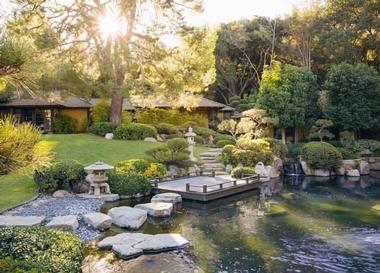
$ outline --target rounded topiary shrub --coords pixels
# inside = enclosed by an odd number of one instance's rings
[[[180,130],[174,125],[166,123],[160,123],[155,126],[159,134],[174,135],[178,135],[180,134]]]
[[[126,160],[121,162],[116,165],[116,172],[119,173],[136,173],[144,175],[147,178],[163,177],[167,176],[167,170],[165,166],[165,165],[158,163],[151,163],[144,159],[129,159],[131,160]]]
[[[121,124],[115,129],[114,133],[115,139],[132,140],[143,140],[148,137],[155,137],[157,136],[157,132],[156,128],[150,125],[144,124],[135,123],[131,123],[129,124]]]
[[[333,170],[337,168],[341,165],[342,159],[342,155],[337,149],[337,148],[330,144],[325,142],[311,142],[306,144],[302,147],[300,155],[302,160],[308,163],[312,168],[316,169],[320,169]]]
[[[227,145],[233,145],[236,143],[232,140],[220,140],[216,142],[216,145],[218,148],[222,148]]]
[[[254,168],[250,167],[235,167],[231,172],[231,176],[235,178],[242,178],[246,176],[254,175],[255,173],[255,172]]]
[[[151,184],[147,178],[144,175],[135,173],[121,173],[109,172],[107,175],[109,179],[108,181],[111,193],[116,193],[123,196],[133,196],[139,194],[145,194],[149,192],[151,188]]]
[[[108,133],[113,133],[116,128],[116,126],[114,123],[110,122],[96,122],[90,126],[89,131],[90,132],[96,135],[103,136],[104,136]]]
[[[53,273],[57,272],[64,273],[73,273],[80,272],[80,268],[83,257],[83,252],[84,246],[80,239],[74,234],[41,227],[31,227],[27,228],[7,228],[0,230],[0,272],[7,272],[8,268],[13,266],[14,270],[8,272],[28,272],[41,273],[39,272]]]

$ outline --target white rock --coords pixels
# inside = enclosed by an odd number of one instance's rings
[[[182,237],[181,235],[177,234],[157,234],[147,240],[145,240],[133,246],[135,248],[143,249],[144,252],[151,253],[164,251],[171,250],[180,249],[185,247],[189,245],[189,241]]]
[[[314,176],[327,177],[331,175],[329,170],[319,169],[314,169]]]
[[[124,259],[129,259],[134,258],[143,254],[143,250],[138,248],[134,248],[134,247],[127,245],[123,245],[117,244],[112,246],[112,250],[119,258]]]
[[[369,163],[363,160],[361,160],[359,164],[359,171],[361,175],[369,175],[370,171],[370,167]]]
[[[150,235],[141,233],[122,233],[117,235],[109,237],[106,238],[97,243],[97,247],[100,249],[111,249],[113,245],[129,245],[131,246],[141,242],[148,239],[154,235]]]
[[[97,212],[93,212],[95,213],[89,213],[84,215],[83,218],[86,223],[91,226],[102,231],[110,228],[112,224],[112,218],[109,216],[105,214]]]
[[[114,134],[112,133],[106,133],[105,135],[105,139],[110,140],[112,140],[114,138]]]
[[[148,215],[154,217],[166,217],[170,216],[173,210],[173,205],[169,203],[159,202],[153,202],[155,203],[151,203],[139,204],[134,207],[140,209],[147,211]]]
[[[117,207],[113,208],[108,211],[108,215],[112,218],[113,224],[118,225],[116,226],[123,227],[133,229],[137,229],[141,227],[145,222],[147,218],[147,212],[144,210],[133,208],[127,206],[123,206],[121,207]]]
[[[47,227],[52,228],[63,231],[72,231],[77,229],[79,225],[78,223],[77,216],[73,215],[68,215],[66,216],[58,216],[53,218],[46,226]]]
[[[30,216],[1,216],[0,214],[0,226],[3,227],[23,226],[31,226],[40,225],[46,217]]]
[[[151,202],[154,203],[168,203],[175,204],[180,203],[182,202],[182,198],[180,194],[174,193],[160,193],[162,194],[157,194],[152,197]]]
[[[65,190],[58,190],[54,192],[52,196],[55,198],[61,198],[69,196],[73,195],[72,194]]]
[[[157,142],[157,140],[153,137],[148,137],[144,139],[144,141],[149,142]]]
[[[355,169],[350,169],[352,170],[347,170],[346,175],[350,177],[360,177],[360,174],[359,170]]]

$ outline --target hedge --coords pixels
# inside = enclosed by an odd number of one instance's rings
[[[254,168],[250,167],[235,167],[231,172],[231,176],[234,178],[242,178],[246,175],[254,175],[255,173],[255,172]]]
[[[65,134],[70,134],[75,132],[76,120],[73,119],[73,118],[63,115],[56,115],[58,116],[54,117],[52,127],[54,133]]]
[[[121,124],[115,129],[114,134],[115,139],[130,140],[143,140],[148,137],[155,137],[157,136],[157,132],[156,128],[150,125],[137,123],[132,123],[128,124]]]
[[[109,179],[108,182],[110,187],[110,191],[117,194],[127,196],[133,196],[139,194],[145,194],[149,192],[151,188],[151,185],[148,179],[141,174],[133,173],[121,173],[109,172],[107,175]]]
[[[158,163],[153,163],[146,161],[148,160],[140,159],[129,159],[131,160],[126,160],[121,162],[116,165],[116,172],[119,173],[135,173],[140,174],[147,178],[164,177],[168,176],[167,175],[167,171],[166,167],[162,164]]]
[[[330,144],[325,142],[309,142],[302,147],[301,152],[301,156],[302,160],[306,161],[312,168],[317,169],[321,169],[332,170],[336,169],[341,166],[342,159],[342,155],[337,149],[337,148]]]
[[[115,131],[116,127],[116,126],[114,123],[110,122],[96,122],[90,126],[89,131],[90,132],[96,135],[103,136],[104,136],[108,133],[112,133]]]

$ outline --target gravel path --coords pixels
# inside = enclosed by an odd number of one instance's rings
[[[54,198],[47,196],[42,196],[31,202],[7,212],[5,214],[9,215],[32,216],[42,216],[46,217],[45,222],[49,222],[54,216],[77,215],[79,223],[79,228],[75,232],[83,241],[87,242],[96,238],[101,234],[101,232],[87,225],[83,220],[83,215],[92,212],[99,211],[104,201],[97,199],[88,199],[72,196],[74,197]]]

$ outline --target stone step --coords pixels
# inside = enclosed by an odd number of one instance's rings
[[[199,157],[204,158],[216,158],[220,156],[222,154],[203,154]]]
[[[207,160],[202,160],[202,163],[205,164],[213,164],[220,163],[218,160],[214,159],[205,159]]]
[[[216,151],[220,152],[224,149],[220,148],[211,148],[207,151],[213,152]]]
[[[203,166],[203,168],[224,168],[224,165],[221,163],[204,163]]]
[[[224,171],[225,170],[224,167],[220,167],[218,168],[203,168],[203,172],[220,171]]]
[[[224,171],[215,171],[215,175],[228,175],[228,173]],[[212,172],[204,172],[203,175],[212,175]]]

